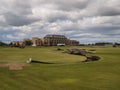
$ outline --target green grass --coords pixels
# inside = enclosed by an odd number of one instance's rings
[[[86,58],[82,56],[68,55],[70,54],[61,53],[64,51],[57,51],[57,47],[43,47],[41,48],[27,48],[23,49],[17,48],[0,48],[0,57],[1,61],[26,61],[30,58],[34,59],[35,60],[45,61],[50,62],[67,63],[71,63],[75,62],[79,61],[78,62],[85,59]]]
[[[36,60],[59,63],[61,64],[31,64],[31,66],[28,66],[23,69],[24,70],[16,71],[13,70],[11,71],[6,68],[0,67],[0,90],[119,90],[120,88],[120,49],[119,47],[115,48],[111,47],[76,47],[79,48],[92,49],[96,49],[96,53],[91,55],[96,55],[101,57],[101,60],[96,62],[90,62],[86,63],[80,62],[85,59],[84,57],[75,55],[71,55],[64,53],[61,52],[63,51],[56,51],[57,47],[50,47],[30,48],[32,47],[22,49],[16,48],[4,48],[0,47],[0,62],[26,62],[30,57]],[[60,47],[64,49],[71,48],[72,47]]]

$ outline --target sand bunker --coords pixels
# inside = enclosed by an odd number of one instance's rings
[[[0,67],[8,67],[10,71],[11,70],[21,70],[26,66],[28,66],[28,64],[24,63],[2,63],[1,62]]]

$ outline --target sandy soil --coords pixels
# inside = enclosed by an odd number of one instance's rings
[[[10,71],[11,70],[21,70],[26,66],[28,66],[28,64],[24,63],[2,63],[1,65],[0,63],[0,67],[8,67]]]

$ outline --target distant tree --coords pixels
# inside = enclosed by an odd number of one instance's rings
[[[120,46],[120,43],[117,43],[117,41],[114,45]]]
[[[79,44],[79,46],[85,46],[85,44]]]
[[[116,43],[118,42],[114,43],[113,47],[115,47],[120,46],[120,43]]]
[[[13,46],[12,41],[11,43],[10,41],[9,46]]]
[[[31,46],[33,44],[31,40],[26,40],[28,41],[24,41],[26,46]]]
[[[114,43],[113,47],[117,47]]]
[[[105,46],[107,44],[113,44],[109,42],[99,42],[94,44],[100,46]]]
[[[5,43],[1,41],[0,41],[0,46],[7,46],[9,45]]]

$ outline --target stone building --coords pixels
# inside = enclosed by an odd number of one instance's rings
[[[25,47],[25,43],[22,41],[13,41],[12,43],[12,47]]]
[[[37,37],[33,37],[32,40],[33,45],[31,46],[43,46],[44,44],[44,40]]]
[[[50,46],[64,45],[79,45],[79,41],[67,39],[68,38],[63,35],[49,35],[51,34],[47,35],[44,37],[44,44]]]
[[[67,42],[67,38],[63,35],[51,35],[49,34],[45,36],[44,39],[44,45],[51,46],[58,46],[56,45],[60,44],[63,45],[61,44],[67,45],[68,43]]]
[[[12,44],[11,45],[14,47],[18,47],[19,45],[19,41],[14,41],[10,43]]]
[[[79,41],[75,40],[68,40],[68,44],[71,45],[76,45],[74,46],[79,45]]]
[[[57,46],[72,45],[79,45],[79,41],[67,39],[68,38],[63,35],[53,35],[49,34],[47,35],[43,38],[33,37],[32,40],[28,39],[27,38],[22,41],[18,41],[12,42],[12,44],[14,47],[25,46],[32,46],[30,45],[35,46]]]
[[[25,47],[25,42],[21,41],[19,41],[19,47]]]

